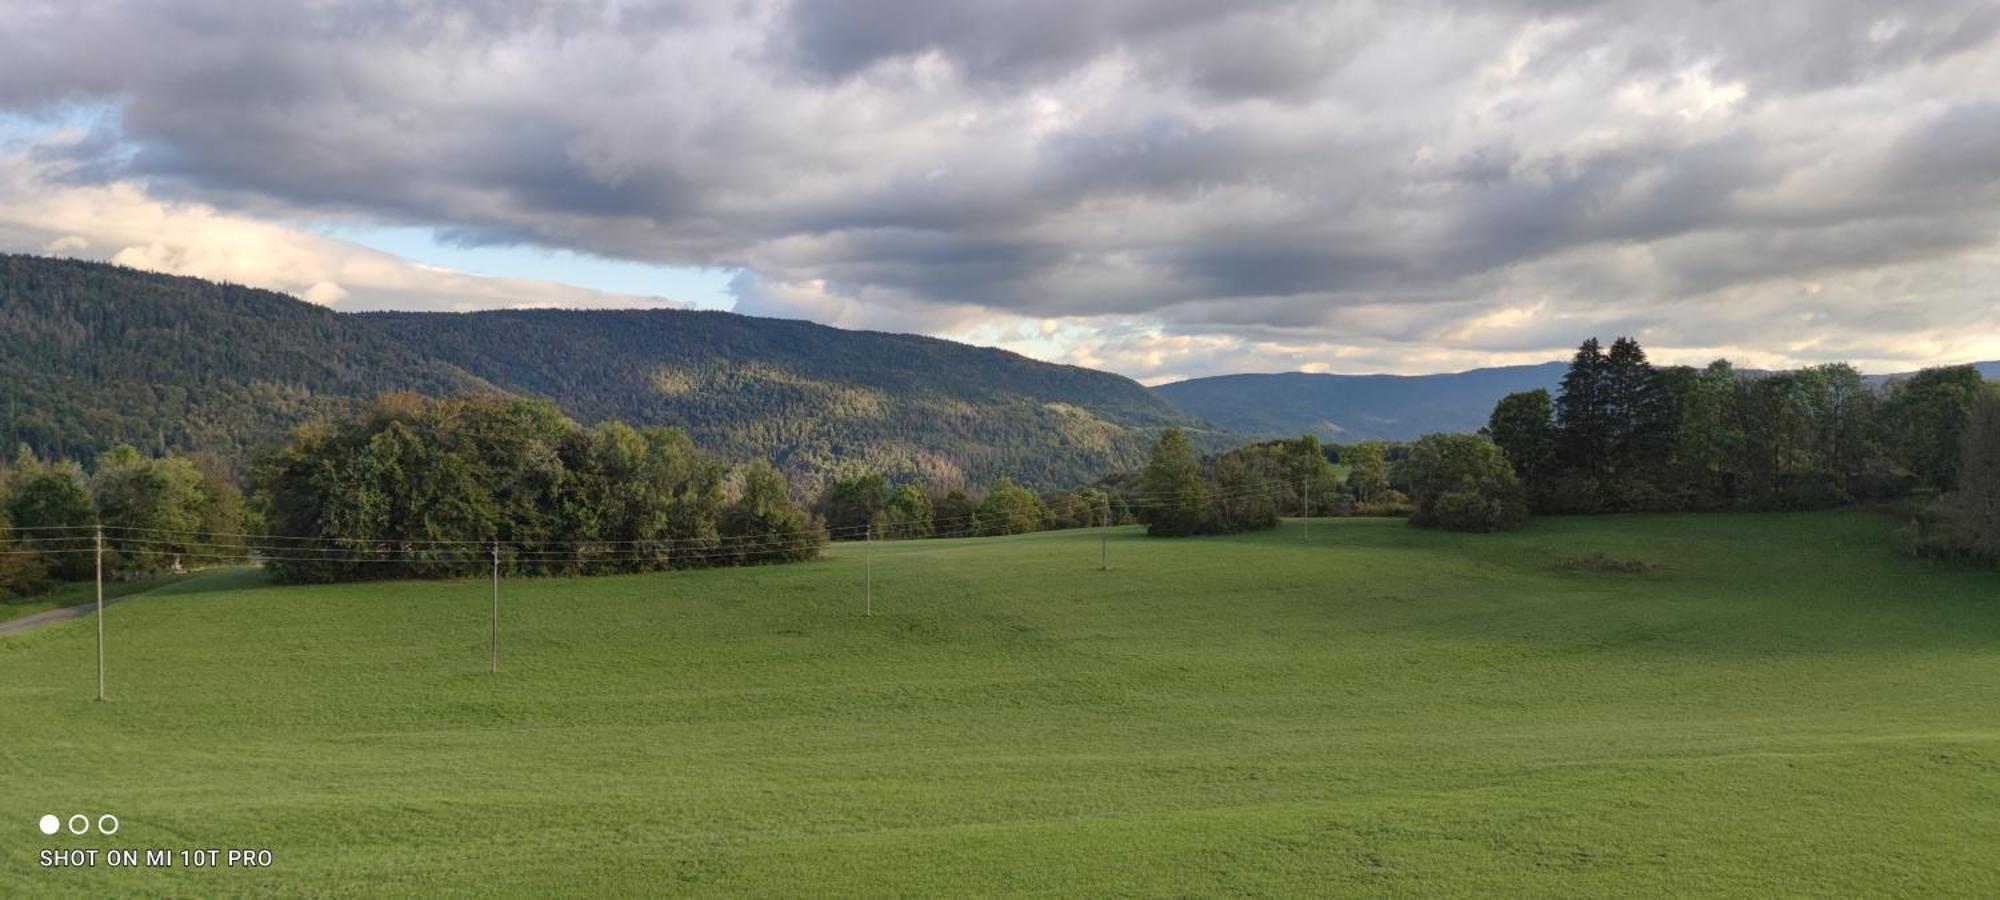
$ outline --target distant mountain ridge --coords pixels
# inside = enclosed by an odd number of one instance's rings
[[[1305,373],[1245,374],[1199,378],[1154,387],[1153,391],[1183,410],[1222,428],[1255,436],[1293,436],[1310,433],[1328,441],[1407,440],[1429,433],[1474,430],[1484,424],[1496,400],[1508,393],[1539,388],[1555,389],[1566,370],[1566,363],[1552,362],[1538,365],[1501,367],[1431,375],[1348,375]]]
[[[1495,403],[1509,393],[1541,388],[1557,392],[1568,363],[1557,361],[1535,365],[1483,368],[1454,373],[1409,376],[1296,373],[1222,375],[1159,385],[1152,390],[1179,408],[1219,427],[1257,437],[1293,436],[1309,432],[1329,441],[1410,440],[1432,432],[1469,432],[1484,427]],[[1987,379],[2000,379],[2000,361],[1973,364]],[[1881,386],[1915,372],[1865,376],[1870,385]]]
[[[112,445],[129,442],[148,451],[208,449],[241,464],[304,420],[352,409],[385,391],[408,390],[430,395],[490,391],[549,399],[580,420],[684,427],[702,446],[737,459],[764,455],[809,484],[851,468],[980,483],[1005,475],[1039,486],[1067,486],[1138,466],[1158,431],[1168,426],[1207,427],[1123,375],[1041,362],[1004,351],[909,335],[847,331],[800,321],[754,318],[723,312],[534,310],[469,313],[338,313],[282,294],[89,262],[0,254],[0,445],[25,444],[45,455],[87,458]]]

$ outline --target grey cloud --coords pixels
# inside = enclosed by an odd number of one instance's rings
[[[1113,0],[1081,4],[1068,0],[975,0],[955,3],[926,0],[869,0],[851,3],[791,2],[775,37],[801,67],[824,76],[851,76],[881,62],[938,51],[978,79],[1011,80],[1060,76],[1132,39],[1188,27],[1233,14],[1236,6],[1199,0]]]
[[[1724,6],[1631,2],[1412,3],[1000,2],[451,4],[409,1],[345,4],[103,3],[25,3],[0,22],[0,108],[39,112],[82,101],[114,108],[118,128],[63,146],[69,180],[135,179],[155,194],[278,219],[338,218],[431,227],[462,243],[531,243],[648,262],[745,267],[744,308],[849,316],[866,303],[913,321],[960,321],[968,307],[1027,316],[1144,316],[1181,333],[1357,342],[1460,341],[1508,352],[1602,322],[1699,344],[1673,304],[1723,322],[1708,300],[1749,290],[1777,309],[1800,310],[1795,283],[1959,259],[2000,242],[1991,205],[2000,181],[2000,9],[1952,0],[1885,7],[1853,0]],[[1816,324],[1833,339],[1878,325],[1853,298]],[[1482,316],[1515,307],[1541,310],[1529,325],[1485,326]],[[1971,302],[1935,284],[1939,305]]]

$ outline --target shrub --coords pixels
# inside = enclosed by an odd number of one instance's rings
[[[1415,507],[1406,494],[1392,489],[1385,489],[1376,498],[1355,503],[1352,508],[1352,515],[1366,517],[1392,517],[1405,518],[1411,516],[1415,511]]]
[[[1626,560],[1613,558],[1601,551],[1585,556],[1566,557],[1556,563],[1555,568],[1560,571],[1581,571],[1622,574],[1639,574],[1659,568],[1657,564],[1636,560]]]
[[[1428,517],[1428,524],[1434,524],[1447,530],[1471,532],[1486,532],[1507,529],[1518,525],[1519,511],[1509,509],[1507,503],[1498,497],[1490,496],[1474,490],[1446,492],[1438,496]]]

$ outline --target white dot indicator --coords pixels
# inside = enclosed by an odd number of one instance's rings
[[[44,835],[54,835],[61,827],[61,821],[59,817],[53,814],[48,814],[41,817],[39,821],[39,828]]]

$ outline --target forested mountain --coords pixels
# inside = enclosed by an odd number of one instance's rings
[[[149,451],[211,450],[239,463],[299,423],[397,389],[431,395],[496,392],[546,398],[585,423],[617,418],[638,425],[681,425],[705,448],[730,458],[765,456],[806,483],[855,467],[944,481],[1009,475],[1039,486],[1059,486],[1138,466],[1160,428],[1200,423],[1124,377],[936,339],[836,329],[802,322],[689,311],[510,311],[467,314],[341,314],[276,293],[71,260],[0,255],[0,447],[24,443],[42,455],[86,459],[121,442]]]
[[[1560,362],[1538,365],[1480,369],[1457,373],[1413,376],[1294,373],[1229,375],[1194,379],[1155,387],[1154,392],[1188,413],[1226,429],[1263,437],[1292,436],[1308,433],[1340,443],[1368,440],[1410,440],[1427,433],[1473,431],[1483,425],[1496,400],[1511,392],[1557,386],[1566,368]]]
[[[344,410],[356,399],[403,388],[432,395],[493,390],[492,386],[444,362],[426,358],[369,323],[276,293],[101,264],[0,254],[0,441],[9,453],[22,442],[45,457],[87,458],[123,442],[155,454],[172,449],[212,451],[240,461],[252,447],[276,440],[289,428],[316,415]]]
[[[510,389],[554,399],[577,418],[682,426],[703,446],[731,457],[762,453],[788,472],[829,474],[864,468],[946,482],[1008,475],[1042,487],[1068,485],[1141,462],[1158,428],[1198,423],[1136,383],[1111,373],[1035,361],[1013,353],[913,335],[847,331],[801,321],[756,318],[711,311],[615,311],[519,310],[470,313],[367,313],[358,317],[407,342],[410,347]]]

